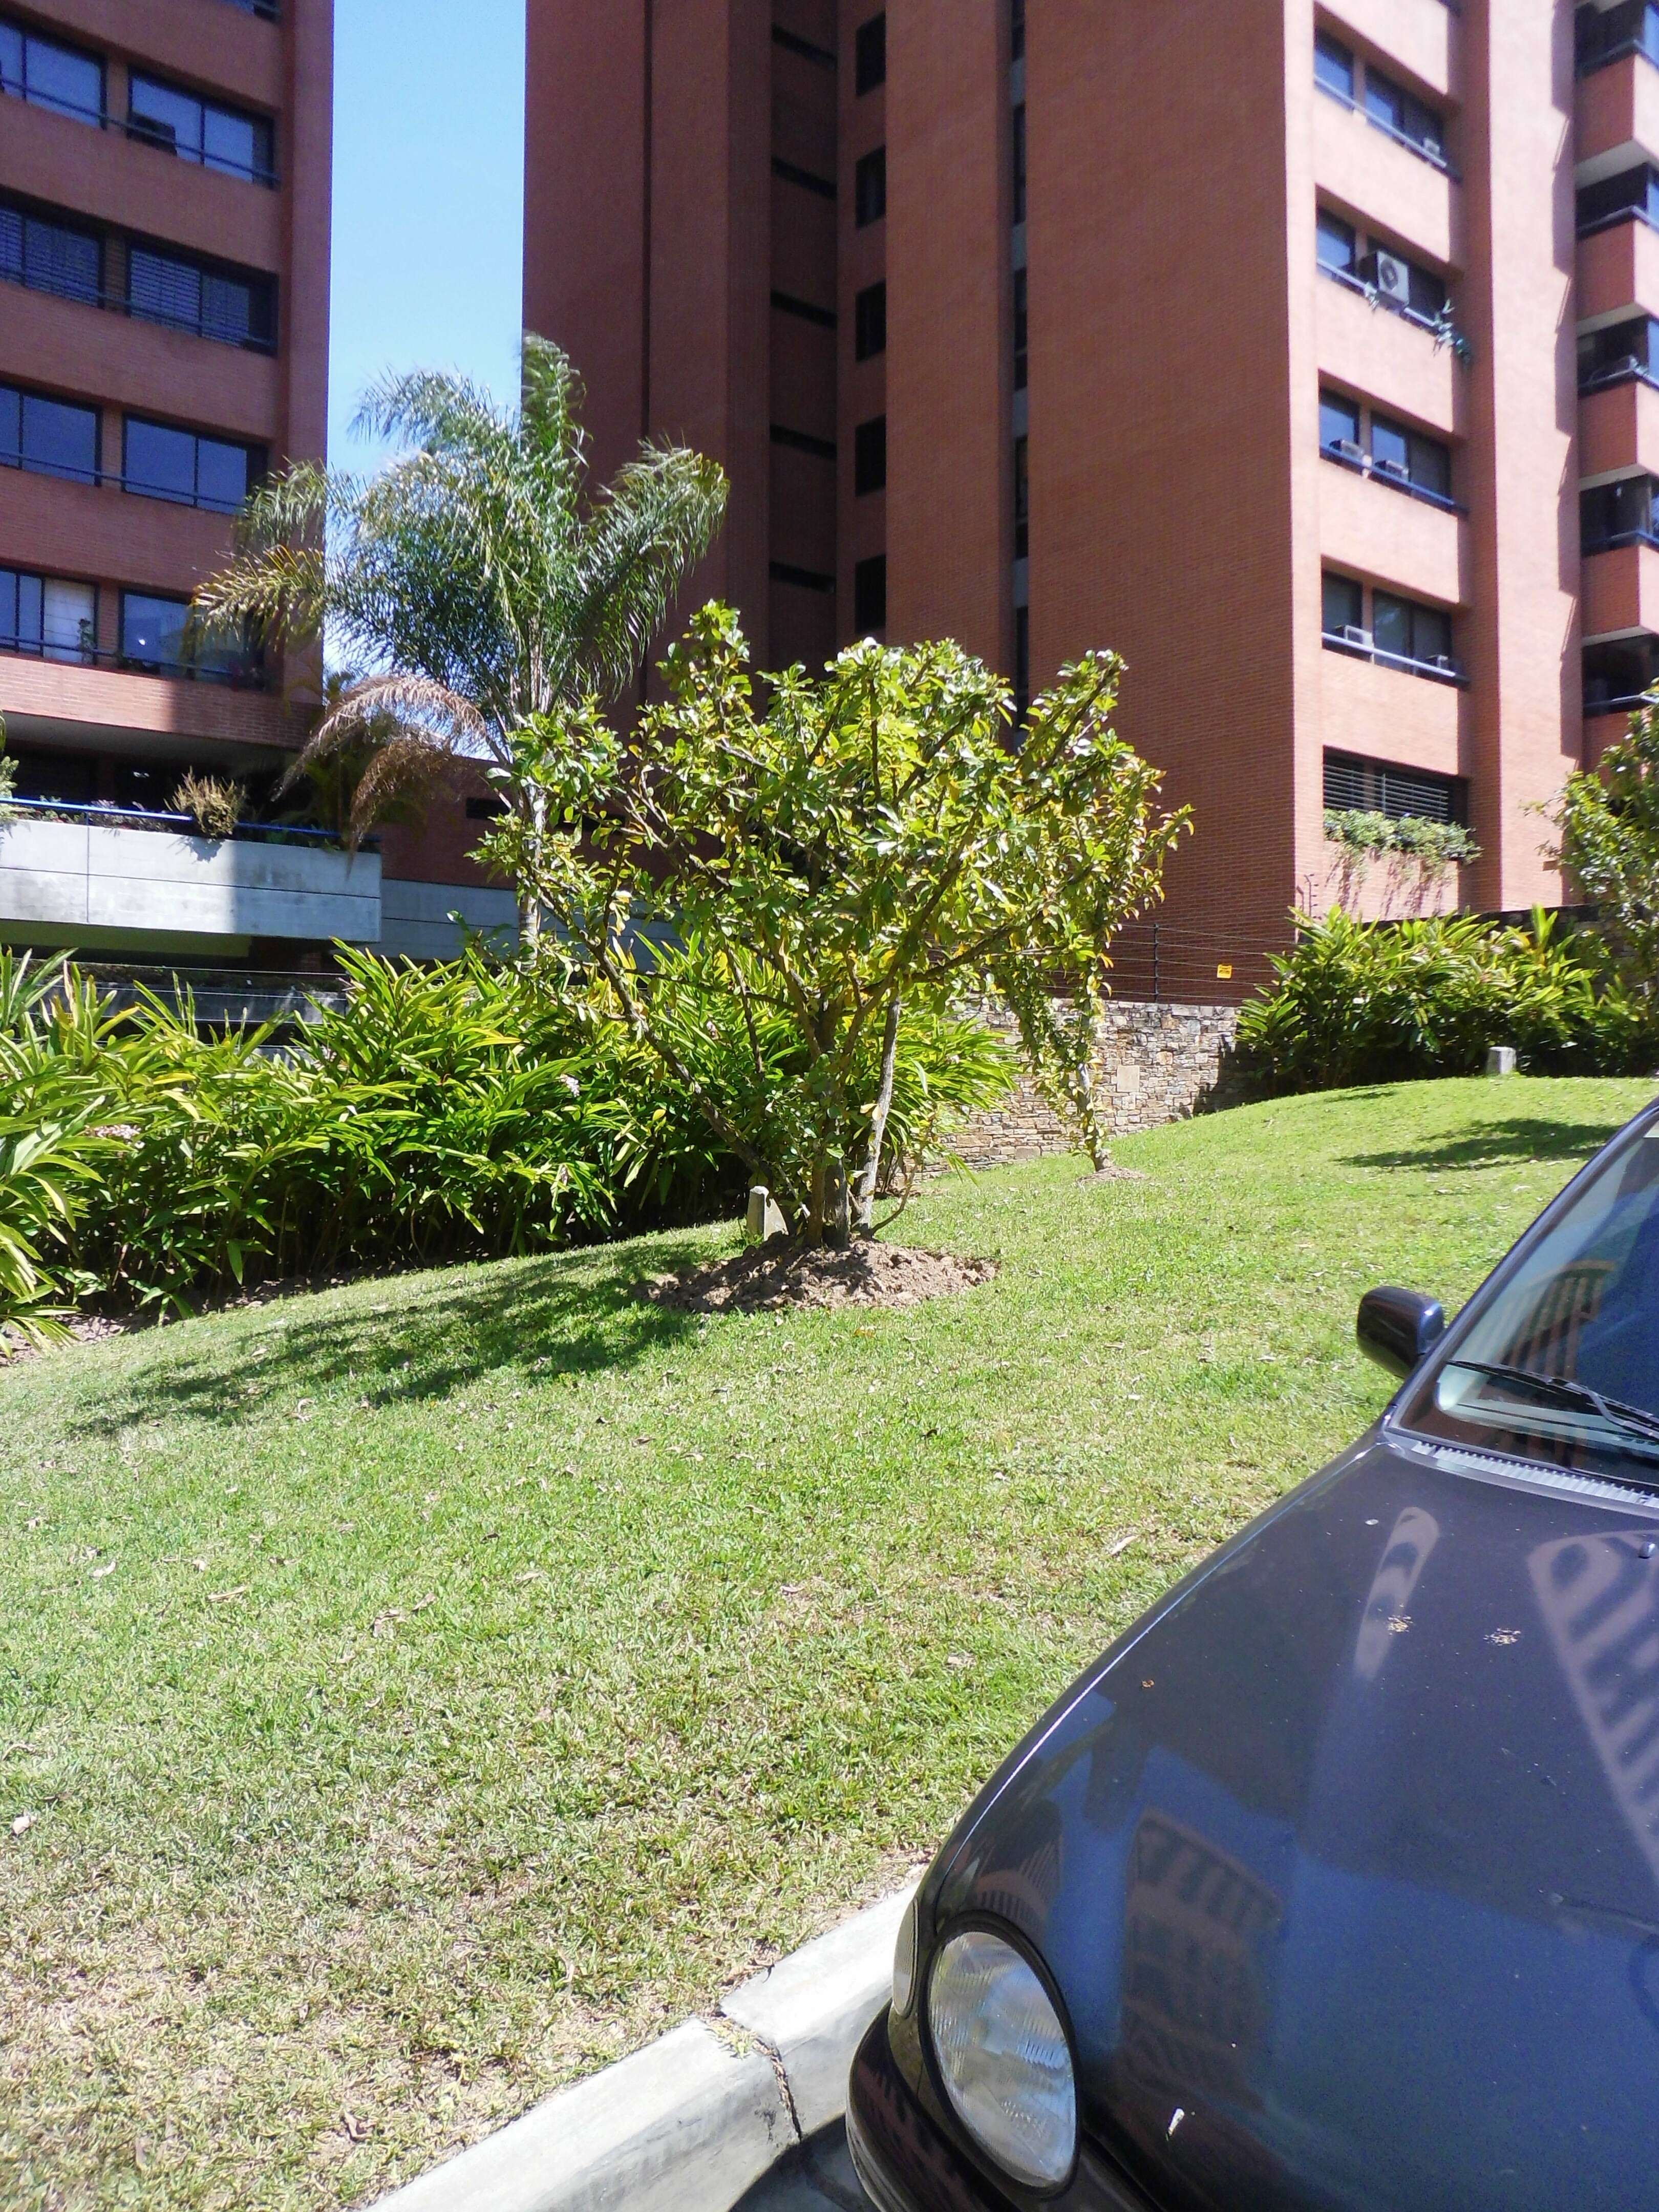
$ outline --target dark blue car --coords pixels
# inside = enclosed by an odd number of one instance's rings
[[[1626,1127],[1546,1212],[1448,1330],[1432,1300],[1385,1290],[1361,1304],[1360,1341],[1405,1382],[1378,1426],[1173,1590],[1067,1693],[981,1794],[928,1872],[900,1941],[891,2002],[854,2065],[848,2129],[858,2170],[880,2212],[1634,2212],[1659,2204],[1659,1107]]]

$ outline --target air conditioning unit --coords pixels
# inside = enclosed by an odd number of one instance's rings
[[[1400,481],[1407,483],[1411,480],[1409,468],[1407,464],[1395,458],[1374,457],[1373,466],[1376,471]]]
[[[1350,624],[1344,627],[1342,635],[1345,643],[1369,652],[1375,649],[1373,634],[1369,629],[1355,625]]]
[[[1410,303],[1410,268],[1406,262],[1395,255],[1380,250],[1368,258],[1371,273],[1370,280],[1379,295],[1392,303],[1404,307]]]
[[[1340,438],[1332,441],[1329,450],[1347,461],[1362,465],[1365,459],[1364,450],[1357,441],[1346,438]]]

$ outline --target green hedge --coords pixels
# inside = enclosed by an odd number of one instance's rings
[[[1264,1095],[1477,1073],[1492,1046],[1513,1046],[1523,1070],[1550,1074],[1616,1074],[1647,1072],[1659,1058],[1659,1033],[1651,1008],[1626,994],[1606,969],[1592,932],[1568,935],[1553,918],[1536,913],[1529,927],[1512,927],[1465,916],[1365,924],[1337,912],[1320,921],[1298,916],[1296,949],[1274,962],[1277,982],[1242,1010],[1237,1066],[1248,1092]]]

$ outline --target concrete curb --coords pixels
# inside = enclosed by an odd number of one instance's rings
[[[380,2200],[374,2212],[726,2212],[794,2144],[842,2116],[850,2063],[859,2039],[887,1997],[896,1933],[914,1883],[796,1952],[731,1994],[720,2009],[759,2047],[743,2053],[732,2050],[702,2021],[692,2021],[627,2059],[550,2099],[486,2141]]]

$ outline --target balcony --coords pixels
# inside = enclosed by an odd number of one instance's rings
[[[1326,563],[1373,577],[1413,595],[1455,605],[1466,603],[1467,532],[1461,510],[1452,503],[1394,478],[1363,457],[1357,462],[1328,447],[1321,453],[1331,465],[1320,475],[1320,549]]]
[[[1398,413],[1425,427],[1453,437],[1460,432],[1468,380],[1461,375],[1450,346],[1437,346],[1431,325],[1399,310],[1370,304],[1364,287],[1352,279],[1332,277],[1317,284],[1316,305],[1318,366],[1322,374],[1335,383],[1367,394],[1381,410]]]
[[[378,944],[381,933],[380,860],[378,853],[350,853],[316,844],[214,841],[166,829],[103,825],[92,819],[43,818],[26,811],[0,825],[0,934],[47,933],[53,941],[72,941],[79,932],[95,940],[242,941],[257,939]]]
[[[1322,196],[1386,223],[1389,232],[1408,240],[1425,258],[1445,265],[1461,261],[1461,197],[1454,192],[1450,173],[1363,112],[1323,87],[1313,106],[1315,182]]]
[[[1644,371],[1581,398],[1579,410],[1579,471],[1584,477],[1640,465],[1659,475],[1659,385]]]
[[[1644,539],[1586,555],[1582,566],[1581,600],[1583,635],[1588,641],[1641,630],[1659,630],[1659,544]]]
[[[1461,88],[1455,80],[1457,20],[1443,0],[1342,0],[1334,11],[1336,24],[1443,99],[1458,96]]]
[[[1455,681],[1412,681],[1366,653],[1333,649],[1321,653],[1322,729],[1326,745],[1344,752],[1387,761],[1440,775],[1457,775],[1462,763],[1469,717],[1469,694]]]
[[[302,718],[271,693],[139,672],[123,666],[113,654],[62,660],[0,649],[0,711],[13,745],[70,744],[100,750],[111,743],[137,757],[170,756],[184,749],[207,748],[204,757],[218,757],[232,763],[256,751],[274,762],[303,741]]]
[[[1659,157],[1659,69],[1645,50],[1627,48],[1620,58],[1581,78],[1577,88],[1575,151],[1578,164],[1603,161],[1624,149],[1644,151]]]

